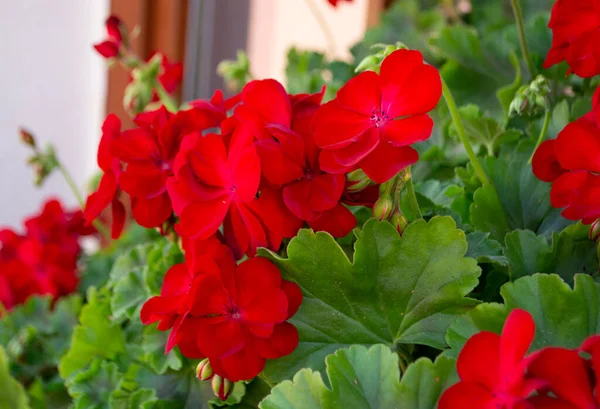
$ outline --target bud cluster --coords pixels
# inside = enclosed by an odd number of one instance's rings
[[[378,49],[378,51],[364,58],[356,67],[355,72],[360,72],[368,70],[378,72],[381,64],[385,58],[393,52],[397,50],[403,49],[407,49],[407,46],[400,42],[396,42],[396,45],[382,44],[375,44],[370,48]]]
[[[204,358],[196,367],[196,376],[201,381],[211,381],[211,387],[215,395],[219,397],[222,401],[226,401],[232,392],[234,387],[235,383],[214,373],[212,367],[208,358]]]
[[[549,107],[548,98],[550,91],[549,80],[542,75],[538,75],[531,83],[520,87],[509,107],[509,114],[513,116],[517,115],[534,116],[544,112]]]
[[[31,166],[34,171],[34,182],[36,186],[41,186],[52,172],[59,167],[59,163],[52,145],[47,145],[45,150],[40,150],[36,142],[34,135],[25,129],[19,129],[19,135],[22,142],[34,152],[27,160],[27,164]]]

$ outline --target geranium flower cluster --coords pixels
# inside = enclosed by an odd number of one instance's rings
[[[40,213],[24,221],[25,232],[21,234],[9,228],[0,229],[0,303],[6,311],[23,303],[32,295],[49,295],[55,298],[75,292],[79,281],[77,273],[77,260],[81,250],[78,239],[83,235],[88,235],[94,232],[93,228],[85,227],[81,211],[65,212],[61,204],[56,200],[49,200],[44,204]]]
[[[360,74],[347,83],[332,102],[320,105],[324,93],[291,95],[275,80],[251,81],[240,94],[226,100],[218,90],[210,101],[193,101],[187,110],[171,113],[164,108],[139,114],[135,119],[136,129],[121,131],[118,119],[110,115],[105,122],[97,161],[104,172],[98,191],[89,197],[85,215],[89,223],[111,202],[113,210],[113,236],[117,236],[122,228],[123,208],[118,202],[119,191],[123,190],[131,196],[133,218],[142,226],[166,228],[178,218],[175,230],[181,237],[204,240],[211,238],[222,226],[225,240],[237,258],[254,255],[258,246],[278,250],[283,239],[292,237],[306,224],[315,230],[328,232],[338,238],[346,235],[357,225],[354,215],[344,204],[373,206],[373,194],[356,195],[356,179],[349,182],[352,192],[346,189],[346,174],[361,168],[374,183],[383,183],[417,160],[419,154],[408,145],[428,139],[434,124],[426,113],[435,107],[441,96],[441,82],[437,70],[425,64],[419,51],[399,50],[384,59],[380,75],[370,71]]]
[[[565,208],[561,214],[566,218],[572,220],[582,219],[583,223],[590,224],[600,216],[600,87],[594,95],[592,111],[568,125],[561,131],[556,139],[545,141],[536,151],[532,162],[534,174],[541,180],[553,183],[550,198],[553,206],[559,208]]]
[[[231,381],[248,380],[257,375],[264,367],[266,359],[274,359],[291,353],[298,344],[298,333],[295,327],[286,321],[298,310],[303,298],[298,285],[283,280],[276,266],[264,258],[251,258],[238,265],[229,248],[213,238],[209,240],[184,240],[186,262],[172,267],[166,274],[160,295],[152,298],[146,302],[141,311],[141,319],[144,325],[159,321],[158,330],[170,330],[166,351],[171,350],[176,344],[185,356],[196,359],[209,358],[214,373]]]
[[[529,312],[518,309],[512,311],[508,317],[501,335],[485,331],[476,334],[468,340],[458,357],[457,368],[460,382],[446,390],[441,397],[438,405],[439,409],[461,409],[465,408],[478,409],[500,408],[515,409],[591,409],[600,408],[600,397],[597,393],[600,383],[600,335],[591,336],[577,349],[549,347],[526,355],[533,341],[535,334],[535,324]]]

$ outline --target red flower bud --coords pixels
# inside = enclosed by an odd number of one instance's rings
[[[406,228],[408,224],[407,220],[400,210],[395,210],[392,215],[391,218],[391,222],[394,226],[400,235],[402,235]]]
[[[600,238],[600,219],[598,219],[594,221],[590,227],[589,237],[591,241],[598,242]]]
[[[384,220],[388,220],[392,212],[393,206],[393,202],[390,196],[386,195],[379,198],[375,203],[373,207],[373,216],[378,219],[383,221]]]
[[[229,396],[233,390],[234,383],[227,379],[215,374],[212,379],[211,384],[212,389],[215,395],[219,397],[222,401],[226,401]]]
[[[206,358],[199,363],[196,369],[196,375],[199,380],[204,381],[210,380],[214,376],[214,372],[208,358]]]
[[[32,134],[28,131],[24,129],[20,128],[19,131],[20,138],[22,142],[31,147],[35,147],[36,145],[35,139]]]

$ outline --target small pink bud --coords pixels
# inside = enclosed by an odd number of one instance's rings
[[[234,383],[227,379],[215,374],[212,379],[211,384],[212,389],[214,394],[219,397],[222,401],[226,401],[229,396],[233,390]]]

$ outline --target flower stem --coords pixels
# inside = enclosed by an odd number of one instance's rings
[[[489,179],[475,154],[468,138],[456,104],[449,88],[444,80],[442,78],[442,92],[458,134],[459,137],[465,149],[475,172],[480,181],[484,184],[490,183]]]
[[[519,2],[521,0],[511,0],[511,4],[516,22],[521,50],[529,71],[531,79],[535,74],[535,70],[529,53],[525,35],[523,19],[521,8]]]
[[[422,214],[417,200],[412,178],[412,174],[406,181],[406,190],[411,207],[416,219],[422,218]]]
[[[165,89],[161,83],[157,80],[155,83],[155,87],[161,102],[167,109],[169,111],[173,113],[177,112],[179,108],[177,102],[172,97]]]
[[[311,12],[322,30],[328,44],[328,52],[330,57],[334,59],[337,49],[333,34],[326,20],[318,7],[313,0],[305,0]]]
[[[535,146],[532,154],[530,158],[529,159],[528,163],[531,164],[536,151],[540,145],[541,145],[545,138],[547,133],[551,117],[551,110],[547,107],[545,111],[543,126]]]
[[[85,208],[85,202],[81,193],[74,180],[70,174],[60,161],[57,160],[57,168],[63,177],[78,202],[82,212]],[[96,229],[106,240],[111,241],[111,234],[106,228],[100,221],[96,219],[92,224]]]

